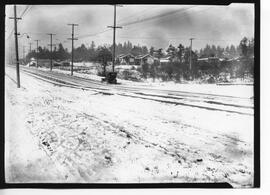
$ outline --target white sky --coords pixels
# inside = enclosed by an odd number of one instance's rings
[[[193,42],[193,48],[198,49],[203,48],[207,43],[224,46],[231,44],[238,45],[243,36],[254,37],[254,4],[232,4],[228,6],[165,5],[123,5],[123,7],[117,7],[117,25],[122,25],[124,29],[117,29],[116,38],[117,43],[129,40],[134,44],[153,46],[156,48],[167,48],[170,43],[176,46],[181,43],[189,47],[191,37],[196,38]],[[76,47],[83,43],[87,46],[94,40],[96,45],[112,43],[112,30],[97,34],[96,33],[106,30],[108,25],[113,25],[113,6],[109,5],[33,5],[18,23],[18,32],[22,33],[29,33],[31,38],[28,41],[24,35],[19,41],[20,51],[23,44],[29,48],[29,41],[34,43],[31,47],[36,48],[35,38],[41,40],[40,45],[45,47],[49,42],[49,37],[46,33],[55,33],[53,43],[63,42],[64,46],[70,49],[72,43],[66,39],[71,36],[71,26],[66,25],[69,23],[78,23],[79,27],[75,27],[75,33],[79,40],[74,42]],[[14,27],[13,21],[7,18],[13,16],[13,6],[6,6],[6,38]],[[17,5],[17,15],[20,16],[26,7],[26,5]],[[14,45],[13,35],[8,43]],[[82,38],[81,35],[94,35]],[[139,21],[150,18],[150,19],[143,22]],[[155,16],[161,16],[156,19]]]

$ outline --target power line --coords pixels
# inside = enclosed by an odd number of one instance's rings
[[[25,32],[28,34],[37,34],[46,35],[44,32]],[[68,35],[70,34],[64,33],[56,33],[59,34],[64,35]]]
[[[21,17],[23,17],[26,12],[28,9],[29,8],[31,7],[28,5],[26,7],[20,16]]]
[[[25,14],[26,16],[27,9],[28,11],[32,8],[31,4],[30,6],[28,5],[24,10],[20,16],[21,19]],[[7,41],[9,39],[14,31],[14,28],[10,33],[6,39]]]
[[[160,39],[160,37],[139,37],[135,36],[137,37],[133,36],[118,36],[118,38],[122,38],[137,39]],[[196,38],[196,40],[205,41],[205,40],[212,41],[237,41],[240,39],[212,39],[200,38]],[[184,37],[180,36],[182,37],[166,37],[166,39],[172,39],[185,40],[189,39],[188,37]]]
[[[107,29],[96,33],[84,35],[79,36],[78,38],[82,39],[83,38],[94,36],[104,33],[113,29]]]
[[[24,16],[26,16],[26,14],[28,14],[30,10],[33,6],[31,4],[30,6],[26,12],[25,12]]]
[[[89,34],[78,36],[78,38],[82,39],[88,37],[97,36],[98,35],[109,31],[113,29],[106,29],[95,33]],[[122,21],[127,18],[123,18],[118,21]],[[142,11],[145,11],[149,8],[146,9]],[[129,18],[132,16],[127,17]]]
[[[14,31],[14,29],[12,29],[12,30],[6,39],[7,41],[9,39]]]
[[[83,38],[89,37],[96,36],[98,35],[109,31],[113,29],[106,29],[92,34],[88,34],[79,36],[78,38],[82,39]],[[131,17],[133,16],[131,15],[126,18],[123,18],[119,20],[119,22]],[[141,13],[147,10],[149,10],[147,9],[149,8],[145,9],[138,13],[137,14]]]
[[[196,14],[200,13],[207,10],[211,8],[214,8],[212,7],[207,7],[207,8],[202,10],[196,11]],[[136,28],[133,32],[136,32],[141,29],[137,28],[137,25]],[[150,25],[145,27],[144,26],[144,30],[151,27]],[[185,16],[181,16],[181,19],[185,18],[187,15],[183,15]],[[130,28],[126,28],[123,30],[132,30]],[[181,15],[186,12],[188,11],[184,11],[180,13],[183,13]],[[187,39],[186,37],[185,39]]]
[[[141,14],[149,9],[150,8],[147,8],[141,11],[126,17],[124,17],[118,20],[118,22],[120,22],[132,17],[134,17],[134,15],[139,15],[139,13],[141,17],[142,15]]]
[[[169,12],[161,14],[147,18],[135,21],[134,21],[127,23],[121,24],[122,26],[126,26],[140,23],[156,19],[163,17],[166,17],[170,15],[174,14],[178,12],[183,12],[187,10],[198,6],[190,6],[192,7],[178,9],[171,12]]]

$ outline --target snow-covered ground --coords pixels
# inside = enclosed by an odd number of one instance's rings
[[[157,89],[173,90],[186,91],[188,92],[203,93],[215,94],[222,95],[234,96],[239,97],[252,98],[254,93],[253,90],[253,86],[251,85],[220,85],[212,84],[182,83],[176,83],[172,81],[168,82],[162,82],[157,80],[156,79],[154,83],[152,79],[148,79],[143,82],[138,82],[120,79],[117,79],[118,83],[122,84],[123,85],[141,87],[149,87]],[[73,75],[79,77],[91,79],[96,80],[100,82],[102,77],[98,76],[95,74],[87,74],[75,72],[73,72]],[[70,75],[70,71],[57,69],[53,69],[53,71]],[[39,68],[39,69],[47,71],[50,69],[42,67],[44,68]]]
[[[253,116],[243,115],[168,104],[117,95],[107,95],[93,91],[89,91],[56,86],[33,78],[22,73],[21,78],[22,88],[17,89],[15,84],[10,78],[16,78],[14,69],[6,68],[5,87],[5,154],[6,182],[91,182],[221,182],[228,182],[235,187],[251,187],[253,183]],[[226,94],[237,96],[252,96],[252,89],[241,86],[237,91],[235,86],[226,86]],[[212,88],[204,85],[198,86],[186,85],[185,90],[190,91],[197,90],[222,93],[224,86],[216,86]],[[238,90],[243,90],[241,94]]]

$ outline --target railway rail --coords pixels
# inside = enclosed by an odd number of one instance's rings
[[[52,71],[53,72],[38,69],[34,68],[25,67],[21,66],[21,71],[25,73],[38,79],[58,85],[75,88],[78,88],[86,90],[93,90],[104,94],[111,95],[115,94],[119,95],[133,98],[137,98],[169,104],[179,105],[193,107],[197,108],[230,113],[245,115],[253,115],[254,113],[253,100],[249,98],[239,97],[234,96],[222,95],[203,93],[197,93],[182,91],[171,90],[157,89],[146,87],[136,86],[118,85],[114,85],[103,83],[100,81],[74,76],[69,75]],[[11,67],[16,67],[12,66],[8,66]]]

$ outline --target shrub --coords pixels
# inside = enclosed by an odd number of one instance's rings
[[[126,80],[139,81],[141,80],[141,73],[137,72],[139,71],[133,70],[120,70],[118,73],[118,78]]]

